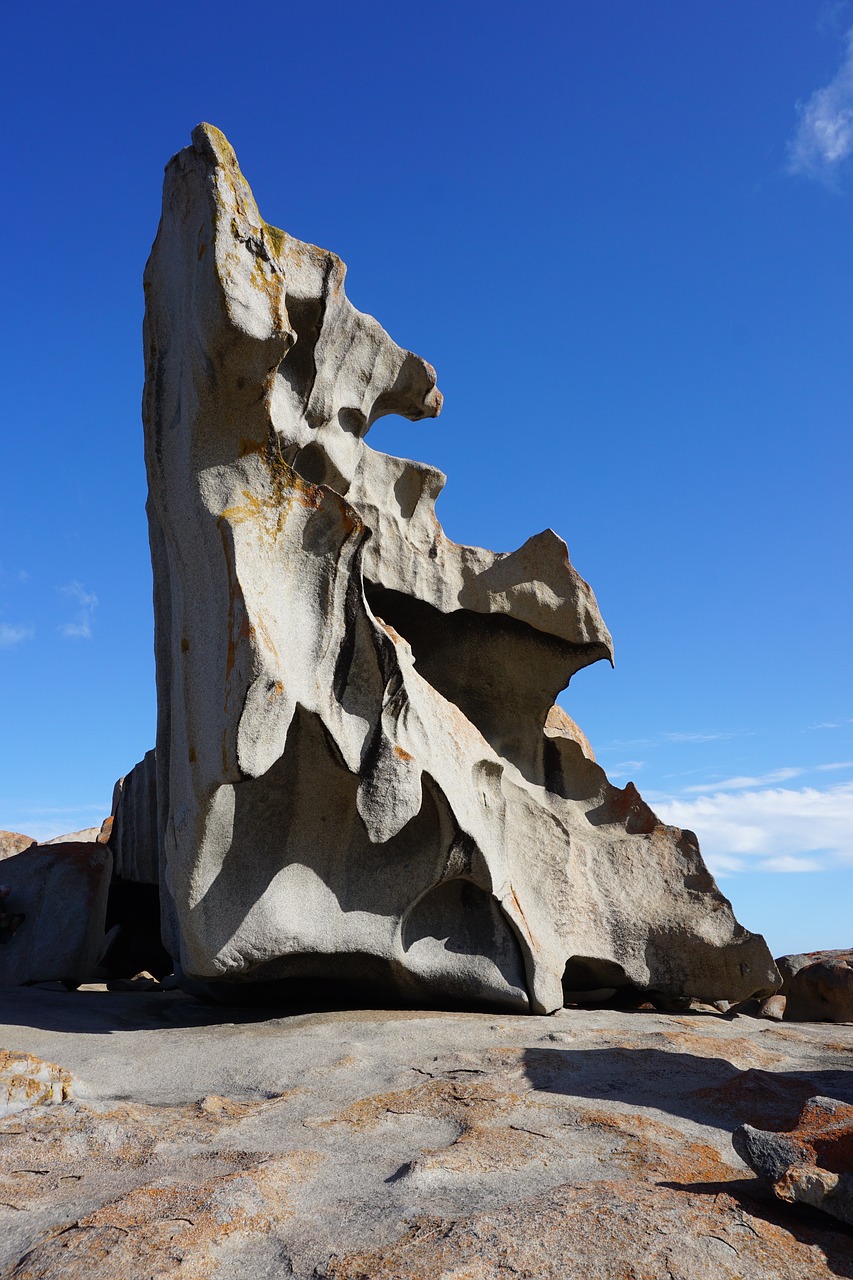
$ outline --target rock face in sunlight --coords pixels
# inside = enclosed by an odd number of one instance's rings
[[[611,654],[611,641],[590,588],[571,566],[563,540],[546,530],[509,555],[455,544],[445,536],[433,510],[445,476],[428,466],[372,451],[363,439],[377,417],[435,418],[442,406],[433,370],[347,301],[341,259],[264,223],[228,142],[204,124],[166,169],[162,220],[146,273],[144,418],[155,600],[158,697],[157,792],[166,940],[187,982],[233,986],[317,978],[372,988],[381,998],[550,1011],[562,1006],[564,990],[636,987],[728,1000],[774,989],[779,978],[763,940],[740,927],[703,863],[693,834],[662,825],[634,789],[611,787],[577,727],[553,705],[576,671]]]

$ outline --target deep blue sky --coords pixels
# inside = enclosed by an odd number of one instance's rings
[[[853,5],[780,0],[685,4],[683,0],[562,0],[558,3],[318,3],[244,8],[213,2],[8,6],[2,34],[5,199],[2,203],[5,311],[0,392],[5,462],[0,517],[0,826],[47,836],[101,820],[114,783],[154,741],[152,625],[140,418],[142,270],[158,221],[162,167],[203,118],[228,134],[266,219],[345,258],[350,298],[436,367],[447,406],[437,423],[380,422],[370,443],[439,465],[450,477],[438,510],[451,537],[507,551],[549,524],[567,539],[574,564],[592,584],[616,642],[617,666],[582,671],[564,698],[616,782],[632,778],[662,815],[694,829],[744,923],[765,933],[774,951],[849,945],[853,854],[853,699],[851,695],[851,506],[853,98]]]

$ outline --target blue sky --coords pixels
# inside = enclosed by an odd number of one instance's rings
[[[453,538],[508,551],[547,525],[566,538],[574,564],[592,584],[615,640],[617,664],[583,670],[561,700],[582,725],[614,781],[633,779],[662,816],[697,830],[707,859],[745,924],[766,934],[774,952],[849,945],[853,866],[853,698],[851,694],[851,539],[853,4],[785,0],[687,4],[680,0],[562,0],[558,3],[331,3],[251,9],[184,3],[7,6],[2,39],[6,194],[3,207],[5,317],[0,394],[5,462],[0,515],[0,826],[44,837],[95,823],[107,812],[113,783],[153,744],[155,719],[149,567],[140,420],[142,271],[158,221],[162,167],[203,118],[229,135],[266,219],[340,254],[349,265],[348,296],[437,368],[446,408],[437,423],[384,419],[370,434],[373,446],[438,464],[450,477],[438,511]]]

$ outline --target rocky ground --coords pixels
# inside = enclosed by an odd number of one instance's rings
[[[731,1132],[744,1121],[765,1129],[787,1129],[814,1093],[853,1102],[853,1026],[780,1023],[744,1017],[571,1009],[551,1017],[372,1011],[304,1013],[284,1017],[205,1006],[177,992],[121,993],[41,987],[0,992],[0,1094],[6,1113],[0,1128],[0,1276],[17,1278],[298,1277],[308,1280],[506,1280],[511,1277],[655,1280],[853,1277],[853,1231],[813,1210],[773,1203],[732,1149]]]

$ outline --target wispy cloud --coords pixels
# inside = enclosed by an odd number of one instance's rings
[[[853,781],[825,789],[812,787],[752,789],[733,793],[720,790],[691,799],[656,799],[655,810],[665,822],[696,831],[709,866],[716,874],[748,869],[772,871],[811,871],[836,860],[853,863]]]
[[[840,761],[809,767],[783,767],[757,776],[737,776],[713,782],[689,786],[684,788],[685,793],[703,793],[742,790],[766,786],[785,781],[814,772],[831,772],[846,769],[853,769],[853,761]]]
[[[844,56],[842,64],[835,76],[826,86],[815,91],[805,104],[798,104],[798,126],[788,148],[788,168],[790,173],[818,179],[832,185],[839,166],[853,151],[853,27],[844,36]]]
[[[31,638],[34,634],[34,628],[29,626],[0,623],[0,648],[12,648]]]
[[[74,619],[64,624],[60,628],[61,633],[68,638],[91,638],[94,613],[98,605],[98,597],[93,593],[87,592],[79,581],[74,581],[60,588],[61,593],[76,601],[78,606]]]
[[[653,747],[659,746],[665,743],[698,744],[720,741],[726,741],[733,738],[752,735],[752,730],[735,730],[710,732],[694,731],[679,731],[665,732],[653,737],[630,739],[626,740],[620,739],[614,740],[602,750]]]
[[[645,766],[646,761],[640,760],[625,760],[608,767],[607,770],[608,777],[612,779],[620,779],[628,777],[642,770]]]

